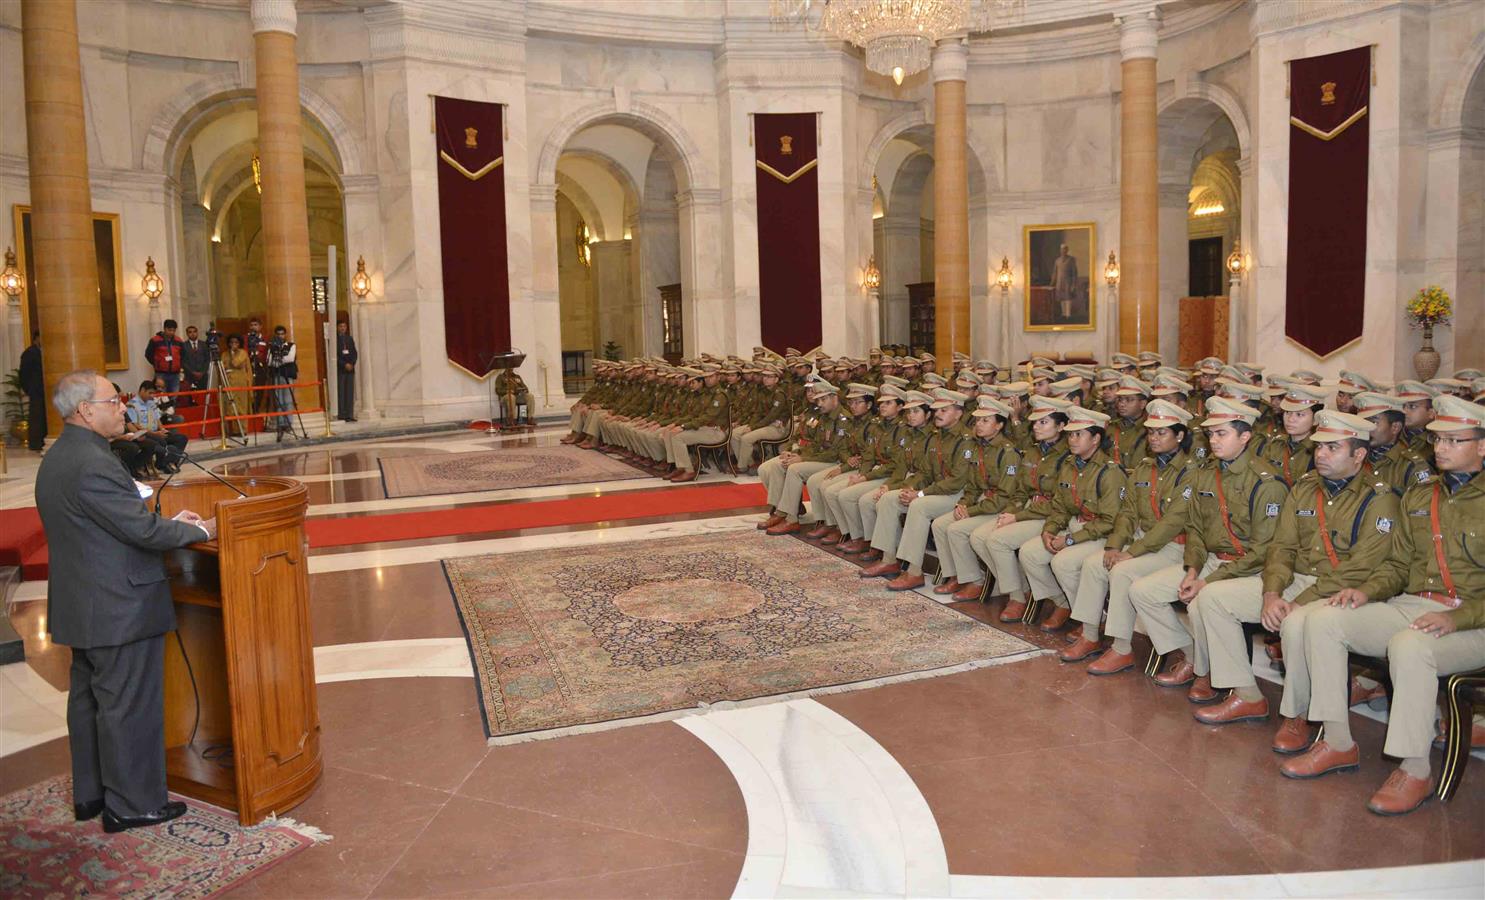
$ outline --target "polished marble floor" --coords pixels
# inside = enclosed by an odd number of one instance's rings
[[[743,707],[714,706],[676,720],[492,748],[485,743],[468,656],[439,559],[753,528],[755,510],[732,510],[704,517],[492,533],[316,551],[311,559],[312,624],[326,765],[325,782],[293,815],[334,836],[233,892],[267,897],[456,896],[644,897],[797,896],[1480,896],[1485,884],[1485,761],[1475,760],[1456,799],[1398,819],[1372,817],[1362,806],[1392,767],[1380,754],[1384,725],[1358,710],[1353,728],[1364,752],[1361,771],[1298,783],[1278,776],[1268,725],[1198,726],[1184,698],[1133,674],[1097,680],[1048,656],[934,678]],[[276,450],[217,464],[224,473],[291,474],[311,485],[311,516],[342,516],[654,488],[655,479],[393,500],[381,495],[378,456],[535,446],[555,441],[560,431],[549,429],[505,441],[474,432]],[[66,650],[45,640],[45,585],[26,584],[12,614],[28,643],[28,663],[0,668],[0,793],[66,771]],[[992,619],[997,603],[955,605],[968,615]],[[0,501],[12,506],[23,491],[7,481]]]

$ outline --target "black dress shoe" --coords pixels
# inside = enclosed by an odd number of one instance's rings
[[[90,820],[96,817],[102,813],[105,807],[104,799],[100,799],[74,804],[75,820],[80,822]]]
[[[109,833],[116,833],[135,828],[159,825],[179,817],[187,811],[187,804],[179,801],[170,801],[159,809],[139,816],[126,817],[118,816],[110,810],[105,809],[102,814],[104,832]]]

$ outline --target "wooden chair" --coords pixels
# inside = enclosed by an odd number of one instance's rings
[[[691,444],[689,450],[695,451],[695,470],[699,476],[702,470],[703,458],[706,451],[720,451],[721,463],[718,467],[719,471],[724,464],[729,473],[734,476],[738,474],[732,455],[731,447],[732,421],[730,413],[730,397],[724,396],[724,412],[726,420],[726,426],[722,429],[723,435],[720,442]]]
[[[792,440],[795,429],[795,423],[791,417],[789,428],[781,439],[773,440],[759,440],[756,445],[760,464],[778,453],[781,447],[787,444]]]

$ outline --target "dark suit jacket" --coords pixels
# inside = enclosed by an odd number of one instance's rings
[[[32,344],[22,352],[19,367],[20,381],[22,390],[30,397],[44,397],[45,391],[42,359],[39,345]]]
[[[340,367],[339,371],[343,371],[344,365],[349,364],[353,366],[358,362],[358,351],[353,336],[348,333],[343,335],[337,333],[337,363]]]
[[[209,349],[207,341],[198,339],[194,343],[188,340],[183,343],[181,352],[182,360],[182,368],[184,372],[198,376],[204,376],[207,372],[210,360]]]
[[[110,452],[108,440],[84,428],[69,423],[42,461],[34,490],[49,547],[48,625],[54,642],[80,648],[115,646],[166,633],[175,628],[174,610],[162,552],[205,539],[202,528],[155,515],[140,497],[134,483]]]

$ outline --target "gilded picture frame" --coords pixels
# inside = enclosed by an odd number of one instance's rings
[[[119,214],[94,212],[92,216],[99,282],[99,306],[102,325],[105,371],[128,370],[127,320],[125,311],[121,243],[121,220]],[[37,315],[37,286],[34,279],[34,260],[31,227],[31,206],[16,203],[13,207],[14,234],[17,245],[17,267],[25,287],[21,305],[22,333],[28,345]]]
[[[1068,332],[1097,330],[1096,224],[1092,222],[1069,223],[1028,225],[1023,227],[1023,250],[1025,289],[1023,293],[1023,330],[1029,332]]]

